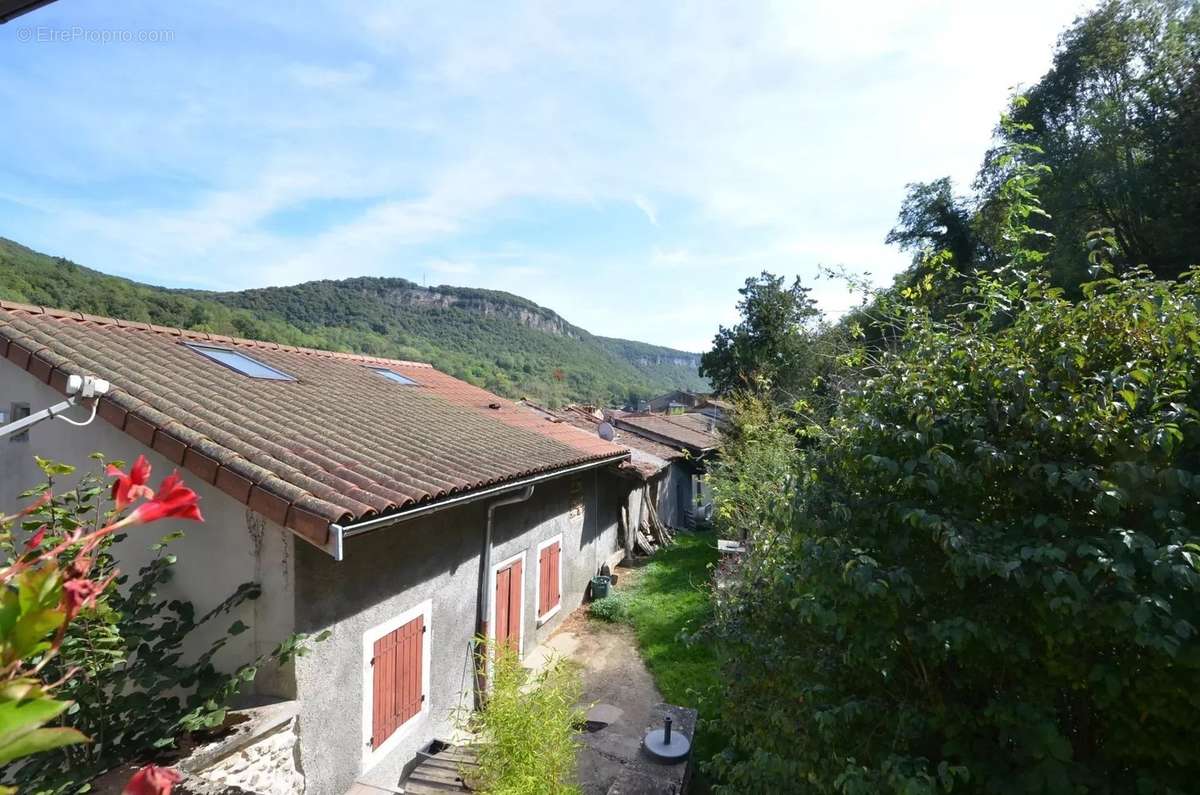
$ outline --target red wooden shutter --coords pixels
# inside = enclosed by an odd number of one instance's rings
[[[375,641],[372,662],[373,671],[372,748],[378,748],[404,723],[420,712],[424,696],[422,691],[423,677],[423,648],[425,629],[423,616],[419,616],[401,627]]]
[[[542,549],[539,555],[539,575],[538,614],[540,618],[559,604],[560,596],[559,569],[560,543],[555,542]]]
[[[550,583],[548,609],[552,609],[560,603],[560,570],[561,572],[560,562],[561,546],[559,542],[554,542],[549,548],[551,552],[549,563],[550,575],[549,579]]]
[[[508,636],[509,608],[509,599],[511,568],[506,568],[496,572],[496,590],[494,603],[495,619],[495,626],[492,636],[498,641],[504,641]]]
[[[550,608],[550,560],[551,556],[549,547],[544,547],[539,554],[539,569],[538,580],[539,584],[538,603],[538,616],[544,616]]]

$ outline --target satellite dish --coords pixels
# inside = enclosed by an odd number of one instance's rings
[[[606,441],[612,441],[615,437],[615,431],[612,425],[608,422],[603,422],[598,425],[597,431],[600,438]]]

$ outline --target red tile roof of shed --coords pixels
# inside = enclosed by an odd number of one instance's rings
[[[624,427],[671,445],[677,445],[696,452],[703,452],[717,448],[720,444],[719,424],[713,419],[703,415],[693,414],[660,415],[648,414],[628,414],[614,417],[614,424],[619,428]]]
[[[110,381],[114,389],[100,402],[99,415],[152,448],[270,518],[318,544],[326,543],[329,523],[345,523],[528,476],[628,453],[624,448],[546,422],[506,400],[433,369],[430,365],[240,339],[0,301],[0,356],[62,392],[69,374],[93,374]],[[263,380],[236,373],[180,343],[186,340],[235,349],[294,377],[295,381]],[[398,384],[369,369],[387,367],[417,382],[416,387]]]

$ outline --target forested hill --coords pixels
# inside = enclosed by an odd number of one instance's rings
[[[699,355],[639,342],[595,336],[529,300],[505,292],[447,286],[426,288],[401,278],[358,278],[234,292],[172,290],[114,277],[0,238],[0,298],[256,339],[429,362],[444,371],[507,396],[529,398],[554,405],[575,400],[615,405],[675,388],[706,389],[706,383],[697,374]]]

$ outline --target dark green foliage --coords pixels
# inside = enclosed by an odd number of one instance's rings
[[[1200,262],[1200,4],[1186,0],[1109,0],[1074,23],[1059,40],[1051,70],[1026,92],[1014,98],[1009,115],[997,131],[997,145],[986,154],[971,196],[956,195],[948,178],[910,185],[896,224],[886,240],[914,253],[913,266],[896,278],[897,290],[923,285],[930,273],[924,254],[938,250],[961,274],[994,270],[1006,263],[1006,209],[1011,206],[1011,178],[1020,168],[1041,167],[1039,193],[1044,213],[1032,224],[1043,236],[1025,246],[1043,255],[1052,282],[1077,297],[1080,284],[1091,278],[1085,240],[1092,231],[1106,228],[1115,242],[1114,264],[1119,270],[1145,265],[1159,278],[1174,278]],[[965,281],[939,279],[938,295],[926,297],[946,311],[959,301]]]
[[[1189,734],[1200,696],[1200,402],[1200,272],[1170,282],[1125,264],[1117,234],[1101,229],[1077,241],[1089,266],[1106,278],[1078,285],[1078,299],[1051,285],[1054,242],[1036,191],[1047,170],[1035,145],[1018,141],[1030,123],[1005,119],[1006,143],[993,160],[1006,179],[992,188],[988,213],[996,229],[989,267],[964,274],[946,249],[922,258],[924,277],[882,294],[864,312],[875,325],[871,342],[840,357],[845,388],[828,424],[800,427],[770,402],[745,401],[716,477],[717,520],[725,531],[745,534],[749,551],[718,594],[714,632],[725,677],[721,721],[730,742],[712,765],[728,791],[1060,793],[1180,793],[1192,791],[1200,769]]]
[[[841,403],[822,444],[795,457],[795,522],[756,532],[748,559],[721,603],[719,626],[727,684],[723,721],[732,745],[716,766],[734,791],[797,790],[858,792],[1185,792],[1200,773],[1189,733],[1200,699],[1200,599],[1200,372],[1200,278],[1169,284],[1138,275],[1091,284],[1074,304],[1032,277],[1022,287],[996,281],[975,283],[978,310],[934,323],[926,310],[908,310],[903,345],[881,359]]]
[[[972,226],[972,212],[967,199],[954,194],[951,180],[947,177],[928,183],[913,183],[908,186],[908,194],[902,206],[897,224],[886,237],[886,243],[897,244],[902,250],[914,252],[914,264],[919,266],[926,250],[941,250],[950,252],[956,265],[963,270],[969,269],[977,261],[979,244]]]
[[[1159,277],[1172,278],[1200,262],[1200,93],[1200,4],[1187,0],[1110,0],[1077,22],[1060,39],[1052,69],[1024,95],[1027,101],[1013,109],[1013,119],[1020,125],[1003,131],[1005,141],[1036,145],[1024,153],[1022,160],[1051,167],[1040,190],[1048,217],[1041,226],[1054,234],[1057,242],[1047,242],[1048,268],[1055,282],[1072,290],[1088,278],[1086,253],[1080,243],[1091,229],[1110,228],[1122,252],[1118,266],[1147,265]],[[980,175],[982,232],[993,241],[1003,227],[988,223],[987,203],[1012,170],[989,157]]]
[[[50,258],[0,238],[0,298],[282,343],[429,362],[450,374],[509,397],[526,397],[552,405],[575,401],[613,405],[679,388],[703,390],[708,387],[696,372],[695,355],[646,344],[594,336],[524,298],[496,291],[449,287],[427,289],[402,279],[359,278],[226,293],[167,290],[100,274],[59,258]]]
[[[765,272],[748,279],[738,293],[742,296],[737,305],[742,320],[732,328],[721,327],[714,339],[712,349],[701,357],[700,374],[709,379],[717,394],[728,395],[740,390],[765,390],[780,400],[795,400],[807,393],[821,366],[814,345],[820,327],[821,313],[798,277],[790,286],[785,286],[785,278]]]

